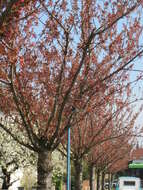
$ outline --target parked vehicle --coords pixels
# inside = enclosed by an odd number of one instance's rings
[[[116,186],[116,190],[141,190],[141,182],[140,178],[136,177],[120,177],[118,181],[118,184]]]

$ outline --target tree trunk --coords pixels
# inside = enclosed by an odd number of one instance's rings
[[[89,167],[89,176],[90,174],[89,178],[90,186],[90,190],[95,190],[95,168],[93,164],[92,163]]]
[[[97,170],[97,181],[96,190],[100,190],[100,170]]]
[[[102,185],[101,190],[104,190],[104,186],[105,174],[106,173],[102,172]]]
[[[113,180],[113,177],[112,173],[109,173],[109,182],[110,186],[109,190],[111,189]]]
[[[4,176],[2,185],[2,189],[8,190],[8,189],[10,186],[10,178],[11,174],[8,172],[6,168],[2,167],[2,171]]]
[[[6,175],[3,180],[2,187],[2,189],[7,190],[8,190],[8,189],[10,186],[10,178],[8,179]]]
[[[38,178],[37,176],[38,180],[38,189],[41,190],[51,190],[52,188],[52,168],[53,170],[52,163],[52,158],[51,160],[52,152],[50,151],[45,151],[38,153],[38,159],[37,166]]]
[[[111,182],[110,174],[109,172],[108,177],[109,185],[108,190],[110,190],[110,186]]]
[[[75,175],[75,180],[74,187],[75,185],[75,190],[82,190],[82,179],[83,181],[82,176],[82,161],[80,160],[76,161],[74,161]]]

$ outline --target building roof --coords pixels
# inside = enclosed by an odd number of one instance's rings
[[[131,154],[131,160],[133,160],[142,159],[143,161],[143,148],[138,148],[134,150],[133,150]]]

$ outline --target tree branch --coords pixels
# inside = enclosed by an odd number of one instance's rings
[[[10,129],[9,129],[1,123],[0,124],[0,128],[1,128],[9,135],[18,143],[23,146],[33,151],[38,151],[35,149],[36,148],[32,146],[21,141],[20,141],[18,137],[16,137],[16,135],[12,133]]]

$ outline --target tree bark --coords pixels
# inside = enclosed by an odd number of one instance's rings
[[[38,173],[37,174],[38,182],[37,180],[38,188],[40,190],[51,190],[52,188],[52,172],[53,168],[52,164],[52,160],[51,155],[52,157],[52,153],[53,152],[45,150],[47,151],[43,151],[39,153],[38,154],[37,171]]]
[[[4,175],[2,186],[2,189],[8,190],[8,189],[10,186],[10,178],[11,174],[8,172],[6,168],[2,167],[2,171]]]
[[[110,190],[110,186],[111,182],[110,174],[109,172],[108,177],[109,185],[108,190]]]
[[[99,190],[100,188],[100,170],[97,170],[97,181],[96,190]]]
[[[105,174],[106,173],[102,172],[102,185],[101,190],[104,190],[104,186]]]
[[[2,189],[7,190],[8,190],[8,189],[10,186],[10,177],[6,176],[5,176],[3,180],[2,187]]]
[[[74,161],[75,175],[75,182],[74,180],[75,184],[74,182],[75,190],[82,190],[82,184],[83,180],[82,176],[83,178],[82,173],[82,160],[80,160],[76,161],[78,160]]]
[[[90,186],[90,190],[95,190],[95,168],[93,164],[92,163],[89,167],[89,180]]]

